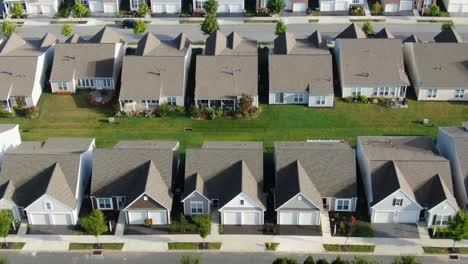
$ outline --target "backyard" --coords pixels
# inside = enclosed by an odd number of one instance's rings
[[[267,151],[271,152],[274,141],[281,140],[330,139],[344,139],[354,145],[358,135],[427,135],[437,137],[437,126],[457,126],[468,119],[468,104],[441,102],[420,102],[408,100],[409,109],[392,109],[370,104],[356,104],[344,103],[335,98],[335,107],[330,109],[313,109],[302,106],[284,105],[261,105],[262,113],[258,118],[250,120],[222,119],[208,120],[192,120],[182,113],[172,113],[162,118],[135,117],[131,118],[116,118],[115,123],[108,123],[107,118],[113,115],[114,110],[111,105],[92,107],[86,99],[86,93],[74,95],[55,95],[43,92],[40,118],[31,120],[22,118],[0,119],[0,123],[19,123],[23,140],[44,140],[50,137],[96,137],[98,147],[110,147],[120,140],[180,140],[182,152],[185,148],[200,146],[204,140],[236,140],[263,141]],[[431,126],[427,126],[422,124],[423,118],[429,118]]]

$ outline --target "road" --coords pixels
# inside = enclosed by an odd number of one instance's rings
[[[440,30],[441,24],[437,23],[405,24],[396,24],[374,23],[374,30],[377,31],[384,27],[391,31],[395,36],[402,39],[412,34],[414,34],[422,40],[427,41],[432,41],[432,39]],[[262,41],[271,41],[275,38],[274,31],[275,24],[245,24],[231,25],[221,25],[221,30],[224,32],[236,31],[245,37]],[[162,39],[166,39],[175,37],[181,32],[185,32],[194,41],[201,41],[207,37],[200,30],[200,25],[189,25],[148,25],[148,31],[153,33]],[[288,25],[288,32],[294,33],[297,38],[305,38],[316,30],[320,31],[325,39],[331,39],[344,29],[348,24],[314,24],[292,24]],[[41,38],[46,32],[50,32],[63,39],[60,35],[62,25],[48,25],[46,26],[23,26],[18,29],[18,33],[27,38]],[[97,32],[102,26],[78,25],[74,27],[74,31],[83,37],[88,38]],[[132,42],[137,41],[139,37],[133,34],[132,29],[123,29],[116,25],[112,25],[127,41]],[[468,25],[460,25],[455,28],[464,39],[468,40]]]
[[[253,253],[188,253],[172,252],[170,253],[110,253],[103,256],[96,257],[83,253],[17,253],[1,254],[8,256],[13,264],[178,264],[182,255],[195,255],[200,256],[203,264],[259,264],[271,264],[276,257],[283,256],[295,257],[301,264],[308,255],[298,254]],[[448,263],[448,257],[442,257],[426,256],[422,258],[423,263]],[[394,257],[388,256],[370,256],[366,258],[374,259],[383,263],[391,263]],[[316,259],[324,257],[330,261],[336,257],[332,255],[313,255],[313,258]],[[352,258],[353,256],[347,255],[342,258]],[[466,263],[466,259],[457,263]]]

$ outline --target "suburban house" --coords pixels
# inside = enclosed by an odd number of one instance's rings
[[[92,154],[96,141],[92,138],[51,138],[44,142],[23,142],[13,150],[5,154],[0,175],[0,209],[11,209],[15,220],[27,219],[28,223],[32,225],[76,225],[82,202],[84,192],[89,183],[92,165]]]
[[[349,9],[353,6],[364,6],[364,1],[366,0],[319,0],[319,7],[321,12],[327,12],[342,11],[346,11],[346,15],[348,13]]]
[[[182,1],[180,0],[149,0],[151,1],[145,0],[128,0],[130,4],[130,9],[133,11],[138,11],[139,9],[140,4],[145,3],[146,3],[149,8],[151,9],[151,13],[155,13],[162,14],[160,13],[171,14],[176,14],[181,12],[182,8]]]
[[[380,0],[381,4],[385,14],[390,13],[395,13],[405,11],[412,11],[414,6],[413,0]],[[372,8],[371,5],[370,8]]]
[[[21,144],[21,138],[19,130],[19,125],[17,124],[0,124],[0,170],[3,159],[4,153],[13,149],[17,146]]]
[[[411,85],[405,72],[403,57],[402,42],[397,39],[337,39],[335,42],[335,56],[339,75],[342,97],[357,96],[376,97],[401,98],[405,98],[407,87]]]
[[[17,3],[23,5],[24,13],[29,16],[34,15],[43,15],[54,16],[57,12],[62,1],[63,0],[4,0],[3,3],[4,10],[6,14],[11,15],[11,11],[13,7],[13,5]]]
[[[0,109],[10,112],[12,112],[13,108],[19,104],[27,108],[36,106],[40,98],[45,83],[46,73],[49,69],[53,58],[54,50],[57,40],[52,34],[48,33],[40,40],[26,41],[14,32],[10,37],[3,41],[0,46],[0,84]]]
[[[356,168],[355,153],[349,144],[343,141],[326,141],[316,140],[318,141],[290,142],[274,142],[275,149],[274,156],[276,184],[275,191],[275,210],[277,214],[277,224],[284,225],[320,225],[320,213],[324,211],[337,211],[352,212],[356,211],[357,197]]]
[[[222,225],[264,225],[264,213],[266,209],[266,196],[263,189],[263,144],[259,142],[205,142],[200,149],[188,149],[186,153],[185,176],[185,184],[181,199],[182,199],[184,214],[193,215],[219,213]]]
[[[424,11],[423,10],[427,12],[431,7],[433,4],[437,4],[437,0],[414,0],[413,7],[414,5],[414,8],[420,11]]]
[[[253,106],[258,106],[258,51],[256,41],[244,39],[238,33],[234,32],[226,36],[218,30],[209,36],[206,41],[206,47],[203,55],[197,55],[196,62],[195,98],[195,106],[203,108],[222,108],[235,109],[239,99],[244,94],[251,96],[253,100]]]
[[[147,219],[151,219],[153,225],[165,225],[170,223],[170,212],[172,208],[172,188],[177,172],[179,143],[175,141],[122,141],[112,148],[106,149],[95,149],[94,158],[93,174],[91,185],[90,197],[93,208],[112,213],[124,213],[127,224],[143,225]]]
[[[165,104],[176,106],[184,106],[185,101],[186,89],[191,57],[191,47],[190,40],[184,32],[174,39],[168,41],[164,41],[159,39],[151,33],[147,33],[139,42],[135,54],[133,55],[124,56],[122,70],[121,86],[119,98],[120,107],[122,111],[133,111],[154,110],[158,105]]]
[[[371,223],[411,223],[416,224],[420,221],[426,221],[428,227],[437,226],[446,226],[450,218],[456,214],[459,208],[453,194],[453,188],[450,164],[448,160],[438,154],[435,146],[431,137],[391,136],[384,136],[380,137],[358,137],[357,158],[368,204]]]
[[[306,39],[295,39],[293,35],[289,33],[284,33],[280,35],[275,39],[273,53],[269,55],[269,104],[304,104],[310,107],[332,107],[334,98],[332,57],[325,43],[322,39],[320,32],[316,31]]]
[[[245,5],[244,0],[222,0],[218,1],[218,6],[217,13],[243,13],[245,9]],[[193,10],[203,10],[203,4],[208,0],[192,0],[193,8]]]
[[[116,15],[119,11],[120,1],[116,0],[75,0],[75,2],[81,1],[82,4],[88,7],[91,13],[102,13],[112,15]]]
[[[406,67],[418,100],[425,101],[468,101],[468,68],[466,68],[466,61],[468,61],[468,43],[425,43],[419,42],[417,43],[404,43],[404,54]]]
[[[459,205],[465,210],[468,210],[468,123],[464,122],[461,127],[440,127],[438,133],[437,148],[442,156],[446,157],[450,162],[454,186],[454,193]]]
[[[123,57],[125,53],[125,43],[117,33],[108,27],[105,27],[88,40],[85,40],[76,34],[72,36],[63,43],[58,43],[56,47],[50,79],[51,88],[53,93],[75,93],[77,89],[90,89],[114,91],[116,83],[120,73]]]
[[[363,31],[357,24],[353,23],[350,25],[341,32],[335,37],[335,41],[337,39],[365,39],[368,37],[367,36]]]
[[[439,42],[454,43],[462,43],[464,42],[461,36],[453,27],[449,27],[444,29],[434,37],[434,41],[441,43]]]
[[[286,0],[284,1],[286,5],[284,9],[284,11],[293,12],[301,12],[305,13],[309,7],[309,4],[307,0]],[[267,0],[256,0],[256,4],[257,10],[262,7],[266,7],[268,2]]]
[[[452,14],[463,13],[468,13],[468,2],[465,0],[443,0],[444,5],[447,11]]]

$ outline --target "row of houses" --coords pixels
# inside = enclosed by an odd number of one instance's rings
[[[140,4],[145,3],[151,8],[151,13],[158,14],[178,14],[182,12],[183,0],[123,0],[122,2],[118,0],[75,0],[81,2],[88,7],[91,13],[96,14],[117,14],[122,4],[129,6],[130,10],[135,11],[139,9]],[[29,15],[36,15],[40,14],[51,15],[55,15],[63,1],[61,0],[24,0],[22,1],[12,0],[3,1],[4,10],[9,14],[14,3],[19,3],[23,5],[25,12]],[[393,13],[409,11],[429,9],[432,5],[438,2],[435,0],[382,0],[381,3],[385,13]],[[364,7],[366,0],[318,0],[318,9],[322,12],[330,12],[343,11],[347,13],[351,7]],[[241,14],[245,12],[246,6],[250,4],[244,0],[219,0],[218,13],[237,13]],[[301,12],[305,13],[311,6],[315,5],[314,1],[304,0],[285,0],[285,11],[294,12]],[[468,1],[464,0],[442,0],[447,11],[451,13],[468,13]],[[190,3],[194,9],[202,10],[205,0],[191,0]],[[255,0],[254,5],[258,9],[267,5],[267,0]]]
[[[309,226],[320,225],[322,212],[356,212],[358,199],[366,199],[371,223],[411,223],[426,222],[428,227],[445,226],[460,208],[467,209],[468,171],[467,153],[468,147],[468,123],[460,127],[440,127],[437,147],[429,136],[388,136],[358,137],[357,150],[352,149],[346,142],[338,140],[315,140],[288,142],[274,142],[274,183],[271,189],[265,186],[263,147],[262,142],[206,142],[199,148],[186,149],[183,184],[178,184],[176,178],[179,168],[179,143],[175,141],[121,141],[112,148],[95,148],[95,140],[91,138],[51,138],[43,142],[19,142],[18,125],[1,125],[2,159],[0,175],[0,208],[12,210],[17,220],[27,219],[31,225],[76,225],[81,205],[88,198],[93,209],[124,214],[127,224],[140,225],[150,218],[153,225],[166,225],[170,223],[171,210],[180,203],[186,216],[215,214],[223,225],[264,225],[267,207],[267,193],[272,194],[276,225]],[[358,188],[363,188],[366,197],[359,197]],[[361,177],[358,182],[357,163]]]
[[[334,79],[339,80],[342,97],[359,96],[389,98],[400,102],[405,97],[409,87],[413,86],[418,100],[443,101],[467,101],[468,76],[466,65],[468,46],[454,29],[450,28],[443,31],[434,38],[435,42],[421,42],[414,34],[402,42],[384,28],[372,38],[368,38],[357,25],[353,24],[336,36],[333,50],[335,60],[320,32],[316,31],[306,39],[296,39],[291,33],[285,33],[274,39],[274,47],[268,57],[268,103],[273,104],[303,104],[312,107],[332,107],[334,100]],[[184,32],[173,39],[162,40],[148,32],[138,43],[134,54],[125,56],[127,43],[114,31],[106,27],[90,39],[86,40],[75,34],[62,43],[49,33],[37,41],[26,41],[14,33],[0,45],[0,70],[2,108],[9,111],[18,104],[18,98],[25,100],[27,107],[36,106],[45,84],[47,69],[52,68],[49,81],[53,93],[74,93],[79,89],[90,89],[114,92],[120,75],[121,81],[119,100],[121,110],[128,111],[152,110],[162,104],[181,106],[187,105],[187,84],[192,55],[191,41]],[[194,99],[195,106],[207,108],[235,108],[243,93],[252,97],[254,107],[259,105],[259,59],[257,42],[242,37],[236,32],[226,35],[218,30],[208,37],[202,54],[196,56],[195,92]],[[334,61],[338,70],[338,76],[333,75]]]

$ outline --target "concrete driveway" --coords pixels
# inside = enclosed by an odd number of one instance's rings
[[[405,224],[399,223],[401,224],[379,223],[374,223],[372,224],[372,228],[374,231],[374,237],[389,238],[419,238],[419,233],[416,224]]]

